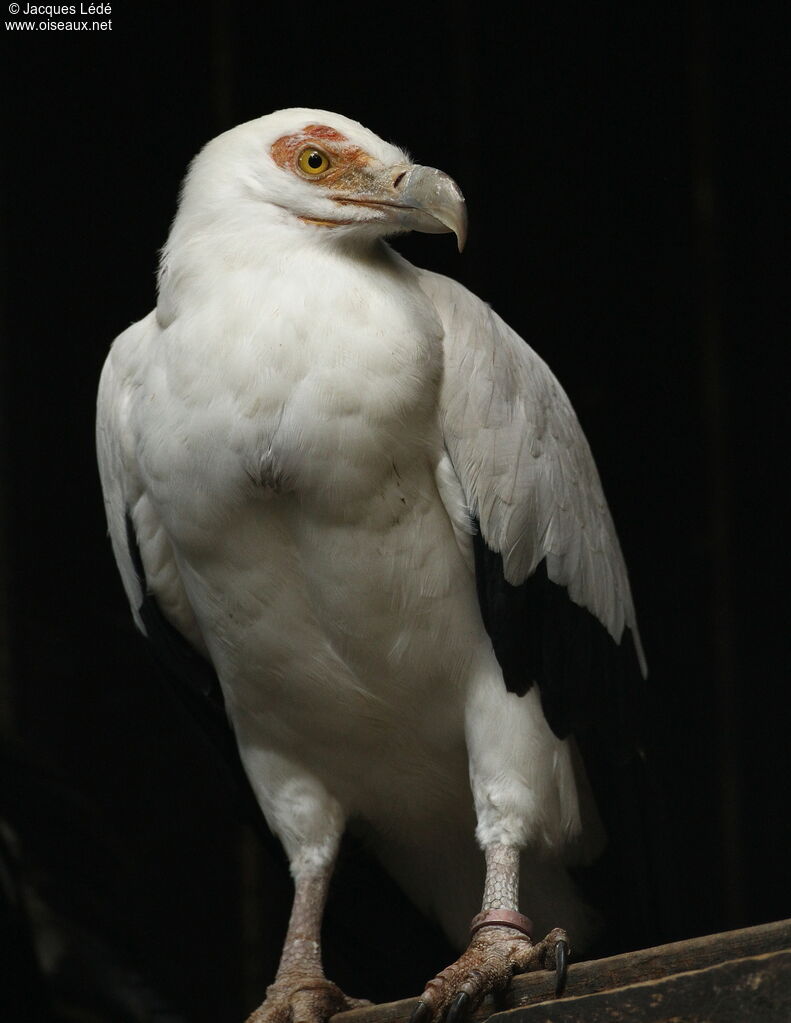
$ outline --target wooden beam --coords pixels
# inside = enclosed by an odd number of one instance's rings
[[[732,960],[702,969],[684,972],[596,993],[514,1008],[491,1016],[490,1023],[753,1023],[787,1023],[791,1018],[791,951],[786,950],[757,956]]]
[[[570,965],[564,999],[554,1000],[554,974],[544,971],[515,977],[509,990],[497,998],[488,997],[471,1017],[477,1021],[486,1019],[493,1014],[525,1006],[561,1004],[571,999],[664,978],[691,971],[699,971],[734,960],[774,953],[791,949],[791,919],[734,931],[700,937],[598,960],[592,960]],[[417,997],[350,1011],[333,1017],[334,1023],[406,1023],[417,1001]],[[742,1017],[746,1019],[764,1020],[761,1015]],[[770,969],[775,970],[777,964],[774,960]],[[564,1018],[545,1016],[547,1020]]]

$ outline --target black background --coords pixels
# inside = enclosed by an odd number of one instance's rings
[[[495,307],[550,363],[572,398],[597,459],[628,562],[651,674],[653,706],[648,743],[670,805],[668,845],[678,883],[669,939],[791,916],[787,870],[789,843],[788,638],[786,319],[781,251],[787,226],[788,179],[778,160],[786,130],[785,35],[764,8],[733,4],[523,5],[446,3],[403,5],[114,2],[110,33],[8,32],[4,35],[3,458],[4,745],[15,760],[7,813],[50,861],[54,902],[95,898],[96,927],[144,960],[148,977],[191,1021],[238,1020],[270,978],[289,900],[287,877],[238,820],[203,746],[168,700],[132,628],[106,536],[93,452],[93,405],[99,370],[113,336],[152,307],[157,248],[164,242],[185,166],[203,142],[228,126],[283,106],[307,105],[343,112],[457,178],[470,206],[470,240],[461,257],[448,237],[414,236],[397,242],[411,260],[456,277]],[[348,880],[359,925],[336,913],[351,958],[337,967],[353,994],[416,994],[420,941],[377,910],[362,912],[364,881]]]

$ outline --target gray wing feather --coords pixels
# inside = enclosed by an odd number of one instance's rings
[[[136,624],[143,633],[147,632],[139,612],[145,595],[128,543],[127,516],[132,520],[149,593],[154,596],[165,618],[194,647],[205,656],[206,648],[183,586],[172,547],[156,510],[150,500],[140,473],[137,456],[137,433],[135,425],[135,405],[142,388],[142,367],[148,345],[158,330],[154,316],[150,316],[132,325],[116,339],[103,368],[98,392],[96,431],[97,457],[109,532],[117,564]]]
[[[434,303],[444,326],[444,374],[441,395],[441,422],[447,450],[487,546],[502,556],[505,579],[515,586],[525,581],[545,558],[548,578],[566,589],[572,601],[594,613],[618,644],[626,627],[632,630],[642,673],[646,671],[625,564],[591,451],[567,396],[547,365],[494,311],[455,281],[422,271],[421,286]]]

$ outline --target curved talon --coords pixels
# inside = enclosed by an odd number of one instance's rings
[[[454,1000],[449,1007],[446,1018],[446,1023],[462,1023],[466,1018],[471,999],[469,995],[463,991],[459,991]]]
[[[408,1023],[427,1023],[432,1014],[430,1007],[426,1002],[419,1000],[411,1014]]]
[[[567,941],[561,939],[555,945],[556,977],[555,995],[558,997],[563,993],[565,986],[567,976],[569,947]]]

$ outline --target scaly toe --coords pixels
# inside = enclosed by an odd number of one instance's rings
[[[287,981],[277,980],[267,990],[265,1002],[248,1017],[246,1023],[327,1023],[330,1017],[339,1012],[370,1005],[367,1000],[347,997],[335,984],[323,977],[302,977]]]
[[[530,969],[541,969],[556,970],[558,974],[562,973],[565,982],[566,965],[570,954],[569,939],[564,929],[554,928],[540,941],[534,945],[534,955],[529,963],[518,968],[517,972],[524,972]]]
[[[565,931],[557,927],[535,945],[523,934],[510,928],[499,926],[489,926],[478,931],[461,957],[428,983],[408,1023],[437,1023],[444,1018],[445,1023],[465,1023],[469,1016],[486,995],[506,989],[514,974],[539,969],[554,969],[556,973],[556,993],[560,994],[565,984],[569,951],[568,939]]]
[[[473,938],[462,956],[428,983],[412,1015],[410,1023],[437,1023],[445,1017],[447,1023],[464,1023],[470,1013],[488,993],[507,987],[517,966],[534,947],[524,935],[509,929],[491,927],[482,929]]]

